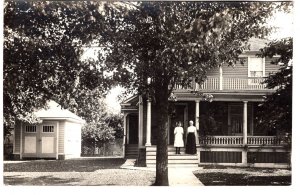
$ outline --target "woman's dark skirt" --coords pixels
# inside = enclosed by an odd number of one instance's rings
[[[195,134],[193,133],[188,133],[187,137],[186,152],[188,154],[196,154],[196,147],[195,138]]]

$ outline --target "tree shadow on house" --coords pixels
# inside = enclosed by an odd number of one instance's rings
[[[81,159],[59,160],[38,160],[26,161],[18,163],[5,163],[3,167],[4,172],[93,172],[100,169],[118,169],[125,161],[125,159],[119,158],[113,158],[111,159]]]
[[[70,178],[64,179],[56,177],[50,176],[43,176],[32,178],[34,177],[25,177],[20,175],[17,175],[13,176],[4,176],[4,184],[7,185],[28,185],[33,186],[31,185],[41,186],[52,185],[50,186],[74,185],[78,185],[78,184],[81,180],[77,178]]]

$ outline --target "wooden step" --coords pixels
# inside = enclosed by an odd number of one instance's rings
[[[198,164],[198,159],[170,159],[172,160],[168,160],[168,164]],[[147,159],[146,161],[147,165],[149,163],[154,163],[155,165],[156,161],[155,159]]]
[[[197,155],[168,155],[168,160],[174,160],[172,159],[177,160],[175,159],[179,160],[177,159],[188,160],[196,160],[198,159]],[[146,155],[146,159],[148,160],[148,159],[150,160],[151,159],[155,160],[156,158],[156,156],[154,155]]]
[[[168,164],[168,167],[185,167],[183,168],[190,167],[198,167],[198,164]],[[149,164],[151,163],[147,164],[147,167],[154,168],[156,167],[156,164]]]

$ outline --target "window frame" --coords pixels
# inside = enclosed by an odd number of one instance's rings
[[[55,126],[53,125],[45,125],[43,124],[42,126],[41,133],[50,134],[56,133],[55,132]],[[44,132],[44,127],[53,127],[53,131],[51,132]]]
[[[248,77],[253,78],[261,78],[265,77],[265,71],[266,73],[265,68],[265,57],[262,58],[254,56],[248,56]],[[262,61],[262,67],[263,71],[262,69],[263,73],[262,76],[254,77],[252,77],[250,73],[251,71],[250,72],[250,67],[251,63],[249,62],[251,62],[251,58],[255,58],[263,60]]]
[[[25,131],[23,132],[28,133],[36,134],[37,132],[37,125],[25,125]],[[35,131],[33,132],[27,131],[27,127],[35,127]]]

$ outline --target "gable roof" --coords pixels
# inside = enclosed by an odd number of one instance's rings
[[[36,116],[41,119],[62,119],[74,121],[81,123],[85,123],[85,121],[80,117],[66,109],[62,109],[60,105],[55,102],[55,101],[52,100],[48,102],[47,106],[48,108],[39,110],[34,112],[35,116]]]
[[[252,38],[250,40],[249,38],[248,44],[250,44],[250,50],[246,50],[249,51],[258,51],[262,48],[266,47],[266,44],[270,42],[270,41],[266,39]]]

